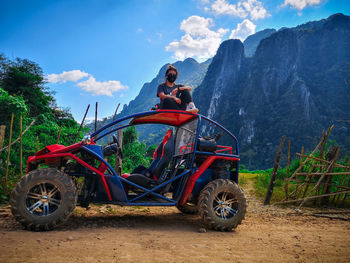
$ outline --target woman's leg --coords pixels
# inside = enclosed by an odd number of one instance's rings
[[[186,110],[186,108],[188,104],[188,103],[192,102],[192,97],[190,93],[187,89],[183,90],[180,90],[176,95],[177,97],[181,99],[181,108],[182,110]]]
[[[182,110],[182,102],[181,105],[175,102],[173,99],[169,98],[165,98],[163,101],[163,104],[161,109],[169,109]]]

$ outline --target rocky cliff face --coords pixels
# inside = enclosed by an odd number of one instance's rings
[[[235,40],[230,40],[223,42],[214,58],[202,83],[194,93],[194,99],[201,113],[221,123],[237,135],[241,145],[242,162],[251,168],[262,168],[271,167],[277,146],[282,135],[286,135],[292,140],[292,151],[298,151],[303,144],[309,150],[315,145],[323,128],[327,128],[333,122],[336,126],[333,133],[333,137],[343,148],[343,152],[350,153],[350,27],[350,17],[340,14],[336,14],[324,20],[309,23],[291,29],[285,28],[274,33],[262,40],[252,58],[245,58],[242,42]]]
[[[247,37],[244,41],[243,43],[244,45],[244,52],[246,57],[252,57],[254,54],[261,40],[268,37],[273,33],[277,31],[274,29],[265,29]]]

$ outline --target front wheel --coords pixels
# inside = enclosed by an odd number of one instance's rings
[[[205,225],[212,229],[224,231],[229,231],[238,226],[244,218],[246,211],[246,200],[243,193],[237,184],[230,180],[224,179],[217,179],[207,184],[205,188],[201,192],[199,198],[199,213]]]
[[[72,213],[76,205],[77,199],[77,193],[75,185],[71,177],[56,169],[52,168],[45,169],[40,169],[32,171],[22,178],[17,184],[12,193],[10,202],[12,213],[16,220],[20,222],[25,227],[30,230],[50,230],[64,223]]]

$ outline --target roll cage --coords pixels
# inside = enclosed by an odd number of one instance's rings
[[[93,172],[99,175],[108,198],[102,202],[106,203],[110,203],[122,205],[143,206],[173,206],[177,204],[184,204],[189,197],[194,187],[197,180],[215,160],[225,160],[237,162],[235,173],[230,175],[230,179],[237,182],[238,174],[239,150],[238,142],[235,136],[225,128],[216,122],[202,115],[184,111],[170,110],[158,110],[139,113],[121,118],[110,123],[89,135],[89,139],[79,143],[48,153],[43,152],[39,157],[37,153],[32,160],[28,159],[28,168],[31,161],[41,159],[59,157],[67,157],[76,161]],[[178,153],[173,156],[171,175],[168,179],[162,182],[151,189],[148,189],[132,182],[118,175],[111,165],[105,160],[100,146],[94,143],[106,136],[119,130],[132,126],[144,124],[162,124],[172,126],[177,128],[177,132],[187,124],[194,124],[196,125],[192,129],[193,137],[190,142],[179,146]],[[203,119],[217,127],[225,133],[233,140],[235,147],[222,146],[218,146],[218,150],[214,152],[199,151],[197,146],[201,127]],[[74,150],[82,150],[91,155],[100,162],[100,167],[96,169],[74,155]],[[177,186],[171,199],[159,193],[163,189],[169,189],[170,184],[177,182]],[[142,191],[138,194],[128,194],[124,186],[131,186]],[[205,156],[205,161],[198,167],[194,167],[194,162],[197,156]],[[120,125],[120,124],[130,120],[128,124]],[[175,145],[177,145],[178,136],[176,136]],[[178,169],[182,164],[182,167],[177,174]]]

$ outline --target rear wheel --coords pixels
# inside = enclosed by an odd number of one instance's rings
[[[50,230],[66,221],[73,211],[76,205],[77,199],[77,193],[75,185],[71,177],[56,169],[52,168],[33,170],[22,178],[17,184],[12,193],[11,199],[10,201],[12,213],[17,221],[18,221],[29,230]]]
[[[237,184],[230,180],[224,179],[217,179],[207,184],[207,186],[201,191],[198,204],[199,208],[199,213],[205,225],[212,229],[224,231],[229,231],[238,226],[244,218],[246,210],[246,200],[243,193]]]
[[[195,204],[187,202],[183,205],[178,204],[176,207],[182,212],[186,214],[197,214],[198,212],[198,206]]]

